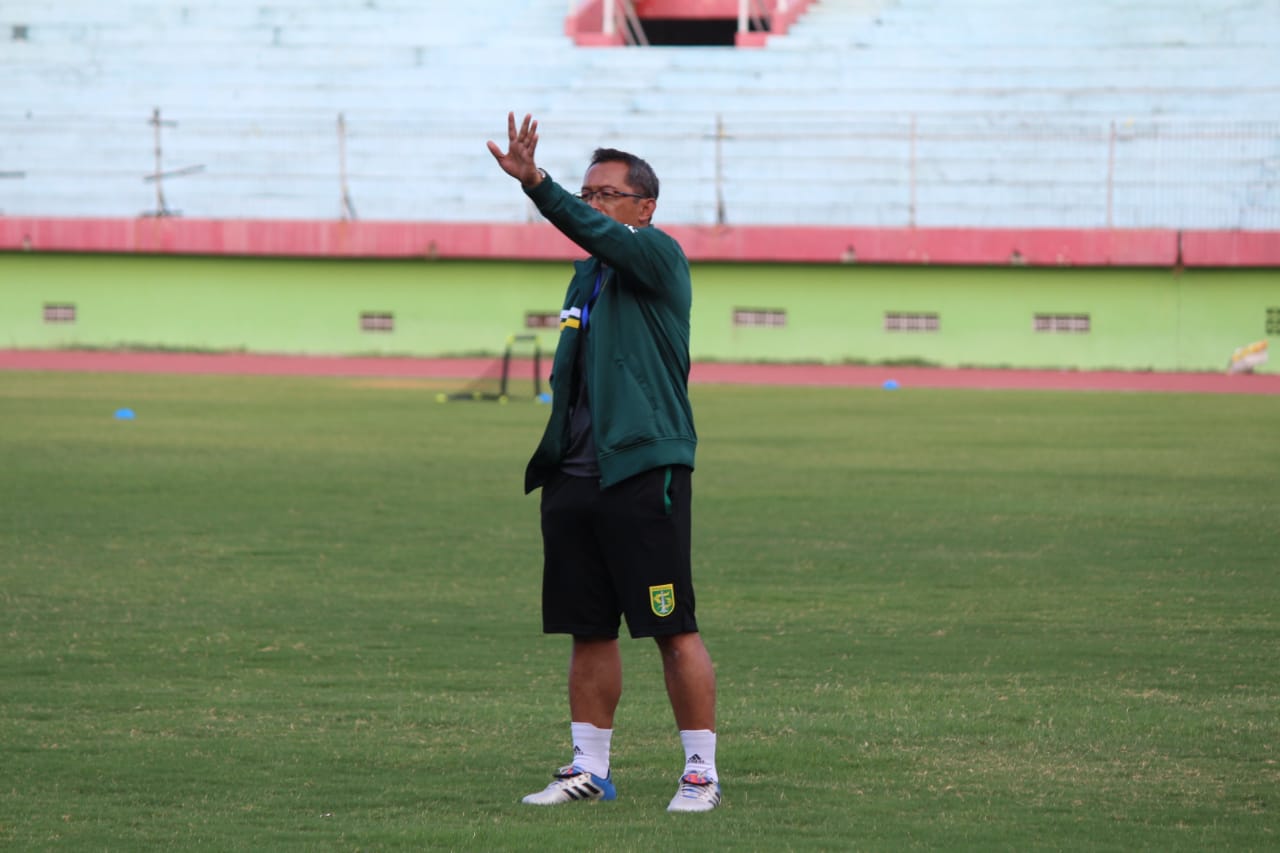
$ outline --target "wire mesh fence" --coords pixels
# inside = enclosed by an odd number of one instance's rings
[[[692,224],[1139,228],[1280,229],[1280,121],[1196,118],[1120,119],[1033,114],[833,115],[679,114],[656,123],[651,115],[610,117],[563,112],[546,114],[540,159],[562,184],[574,186],[595,146],[621,146],[648,158],[663,179],[660,220]],[[0,116],[0,211],[8,215],[93,216],[181,215],[212,218],[353,218],[393,220],[521,221],[533,214],[497,169],[483,142],[501,138],[506,127],[485,112],[415,120],[381,113],[207,114],[162,111],[157,114]],[[170,209],[156,204],[161,189]]]

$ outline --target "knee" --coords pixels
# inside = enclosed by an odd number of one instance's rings
[[[678,634],[656,637],[655,640],[660,651],[664,658],[679,659],[701,648],[702,644],[700,635],[696,632]]]

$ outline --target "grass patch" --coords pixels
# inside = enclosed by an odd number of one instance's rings
[[[542,405],[435,404],[433,383],[381,384],[366,380],[0,373],[5,512],[0,524],[0,844],[15,849],[675,849],[1268,849],[1279,844],[1276,661],[1280,656],[1276,562],[1280,400],[1271,397],[797,388],[695,387],[701,446],[695,485],[695,562],[703,628],[719,672],[725,806],[711,816],[666,815],[681,757],[651,643],[624,644],[627,685],[614,742],[618,803],[544,810],[519,805],[566,756],[565,639],[539,636],[537,499],[519,494],[523,467],[547,416]],[[137,411],[133,422],[112,419],[122,405]]]

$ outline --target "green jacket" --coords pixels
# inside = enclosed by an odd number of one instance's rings
[[[525,493],[540,487],[558,467],[569,444],[569,409],[582,306],[590,299],[602,263],[608,266],[598,298],[590,311],[585,353],[594,438],[603,488],[652,468],[677,464],[693,467],[697,440],[688,395],[690,311],[692,292],[688,261],[676,240],[654,227],[635,229],[598,212],[547,177],[527,193],[542,214],[564,234],[593,256],[574,263],[575,272],[564,299],[559,337],[550,380],[553,401],[546,430],[526,469]]]

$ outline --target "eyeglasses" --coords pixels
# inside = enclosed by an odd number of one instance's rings
[[[598,198],[604,202],[609,202],[614,201],[620,198],[626,198],[645,199],[650,197],[641,194],[618,191],[611,188],[605,188],[597,190],[583,190],[575,196],[587,203],[589,203]]]

